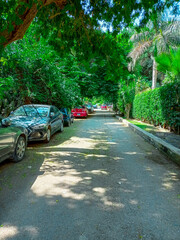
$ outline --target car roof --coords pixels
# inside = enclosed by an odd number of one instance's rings
[[[22,106],[33,106],[31,107],[35,106],[40,107],[40,106],[43,107],[50,107],[54,105],[50,105],[38,104],[27,104]]]

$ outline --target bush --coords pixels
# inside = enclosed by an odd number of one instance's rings
[[[160,125],[164,127],[169,128],[175,131],[175,132],[179,132],[180,126],[180,106],[179,102],[180,90],[180,83],[171,83],[164,86],[151,90],[136,95],[134,100],[133,103],[133,118],[148,122],[155,125],[155,126]]]
[[[119,85],[118,97],[117,106],[122,115],[125,115],[128,119],[131,115],[132,104],[134,99],[135,93],[135,81],[131,80],[128,85],[125,81],[121,81]]]

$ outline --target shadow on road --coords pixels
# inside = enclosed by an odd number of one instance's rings
[[[157,177],[158,169],[161,165],[154,161],[149,167],[149,160],[154,153],[150,151],[147,144],[146,154],[139,146],[128,146],[131,137],[128,134],[120,135],[127,128],[117,126],[117,121],[111,118],[113,114],[108,112],[104,113],[99,111],[90,118],[86,120],[77,120],[71,128],[66,128],[62,134],[57,134],[53,136],[51,142],[47,144],[41,143],[35,143],[29,144],[25,160],[17,164],[10,164],[5,168],[3,163],[0,168],[0,204],[1,208],[0,217],[1,222],[0,235],[3,234],[4,239],[59,239],[64,240],[77,238],[73,236],[85,236],[80,239],[118,239],[117,236],[123,236],[123,239],[137,239],[145,234],[149,234],[149,239],[164,239],[165,226],[154,236],[153,230],[159,220],[164,218],[166,214],[160,206],[167,199],[161,199],[162,202],[157,207],[156,203],[160,201],[155,198],[162,193],[166,196],[166,192],[175,188],[175,184],[178,179],[177,173],[170,168],[164,171],[164,174]],[[172,223],[170,227],[172,228],[172,232],[176,233],[178,227]],[[154,187],[154,182],[158,180],[161,184],[159,189]],[[131,230],[132,238],[128,238],[130,235],[128,226],[132,226]],[[178,199],[174,197],[174,205],[178,204]],[[153,219],[154,220],[149,227],[147,223]],[[141,181],[140,175],[144,176],[144,182]],[[129,174],[125,170],[125,165],[129,169]],[[154,197],[150,198],[149,190]],[[149,204],[153,205],[148,209]],[[138,197],[142,195],[146,198]],[[161,156],[156,153],[158,158]],[[138,227],[142,224],[143,228]]]

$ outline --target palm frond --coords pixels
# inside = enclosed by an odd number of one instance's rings
[[[162,33],[166,42],[170,45],[176,47],[178,45],[180,45],[180,21],[175,21],[177,22],[172,22],[171,24],[167,25],[166,29],[164,29],[164,31]]]
[[[130,41],[136,43],[137,43],[141,41],[146,41],[151,39],[152,37],[152,35],[150,31],[146,31],[144,32],[136,33],[131,36]]]
[[[147,48],[151,46],[152,42],[153,41],[145,41],[143,42],[139,42],[139,44],[129,53],[128,58],[129,56],[132,60],[133,61],[129,64],[128,69],[133,69],[138,59],[144,52]]]

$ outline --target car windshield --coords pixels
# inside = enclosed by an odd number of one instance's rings
[[[66,111],[66,109],[65,108],[61,108],[60,111],[65,113]]]
[[[38,106],[23,106],[19,107],[16,111],[15,109],[14,114],[16,116],[23,116],[36,117],[40,116],[41,117],[47,117],[49,112],[49,108],[48,107]]]

